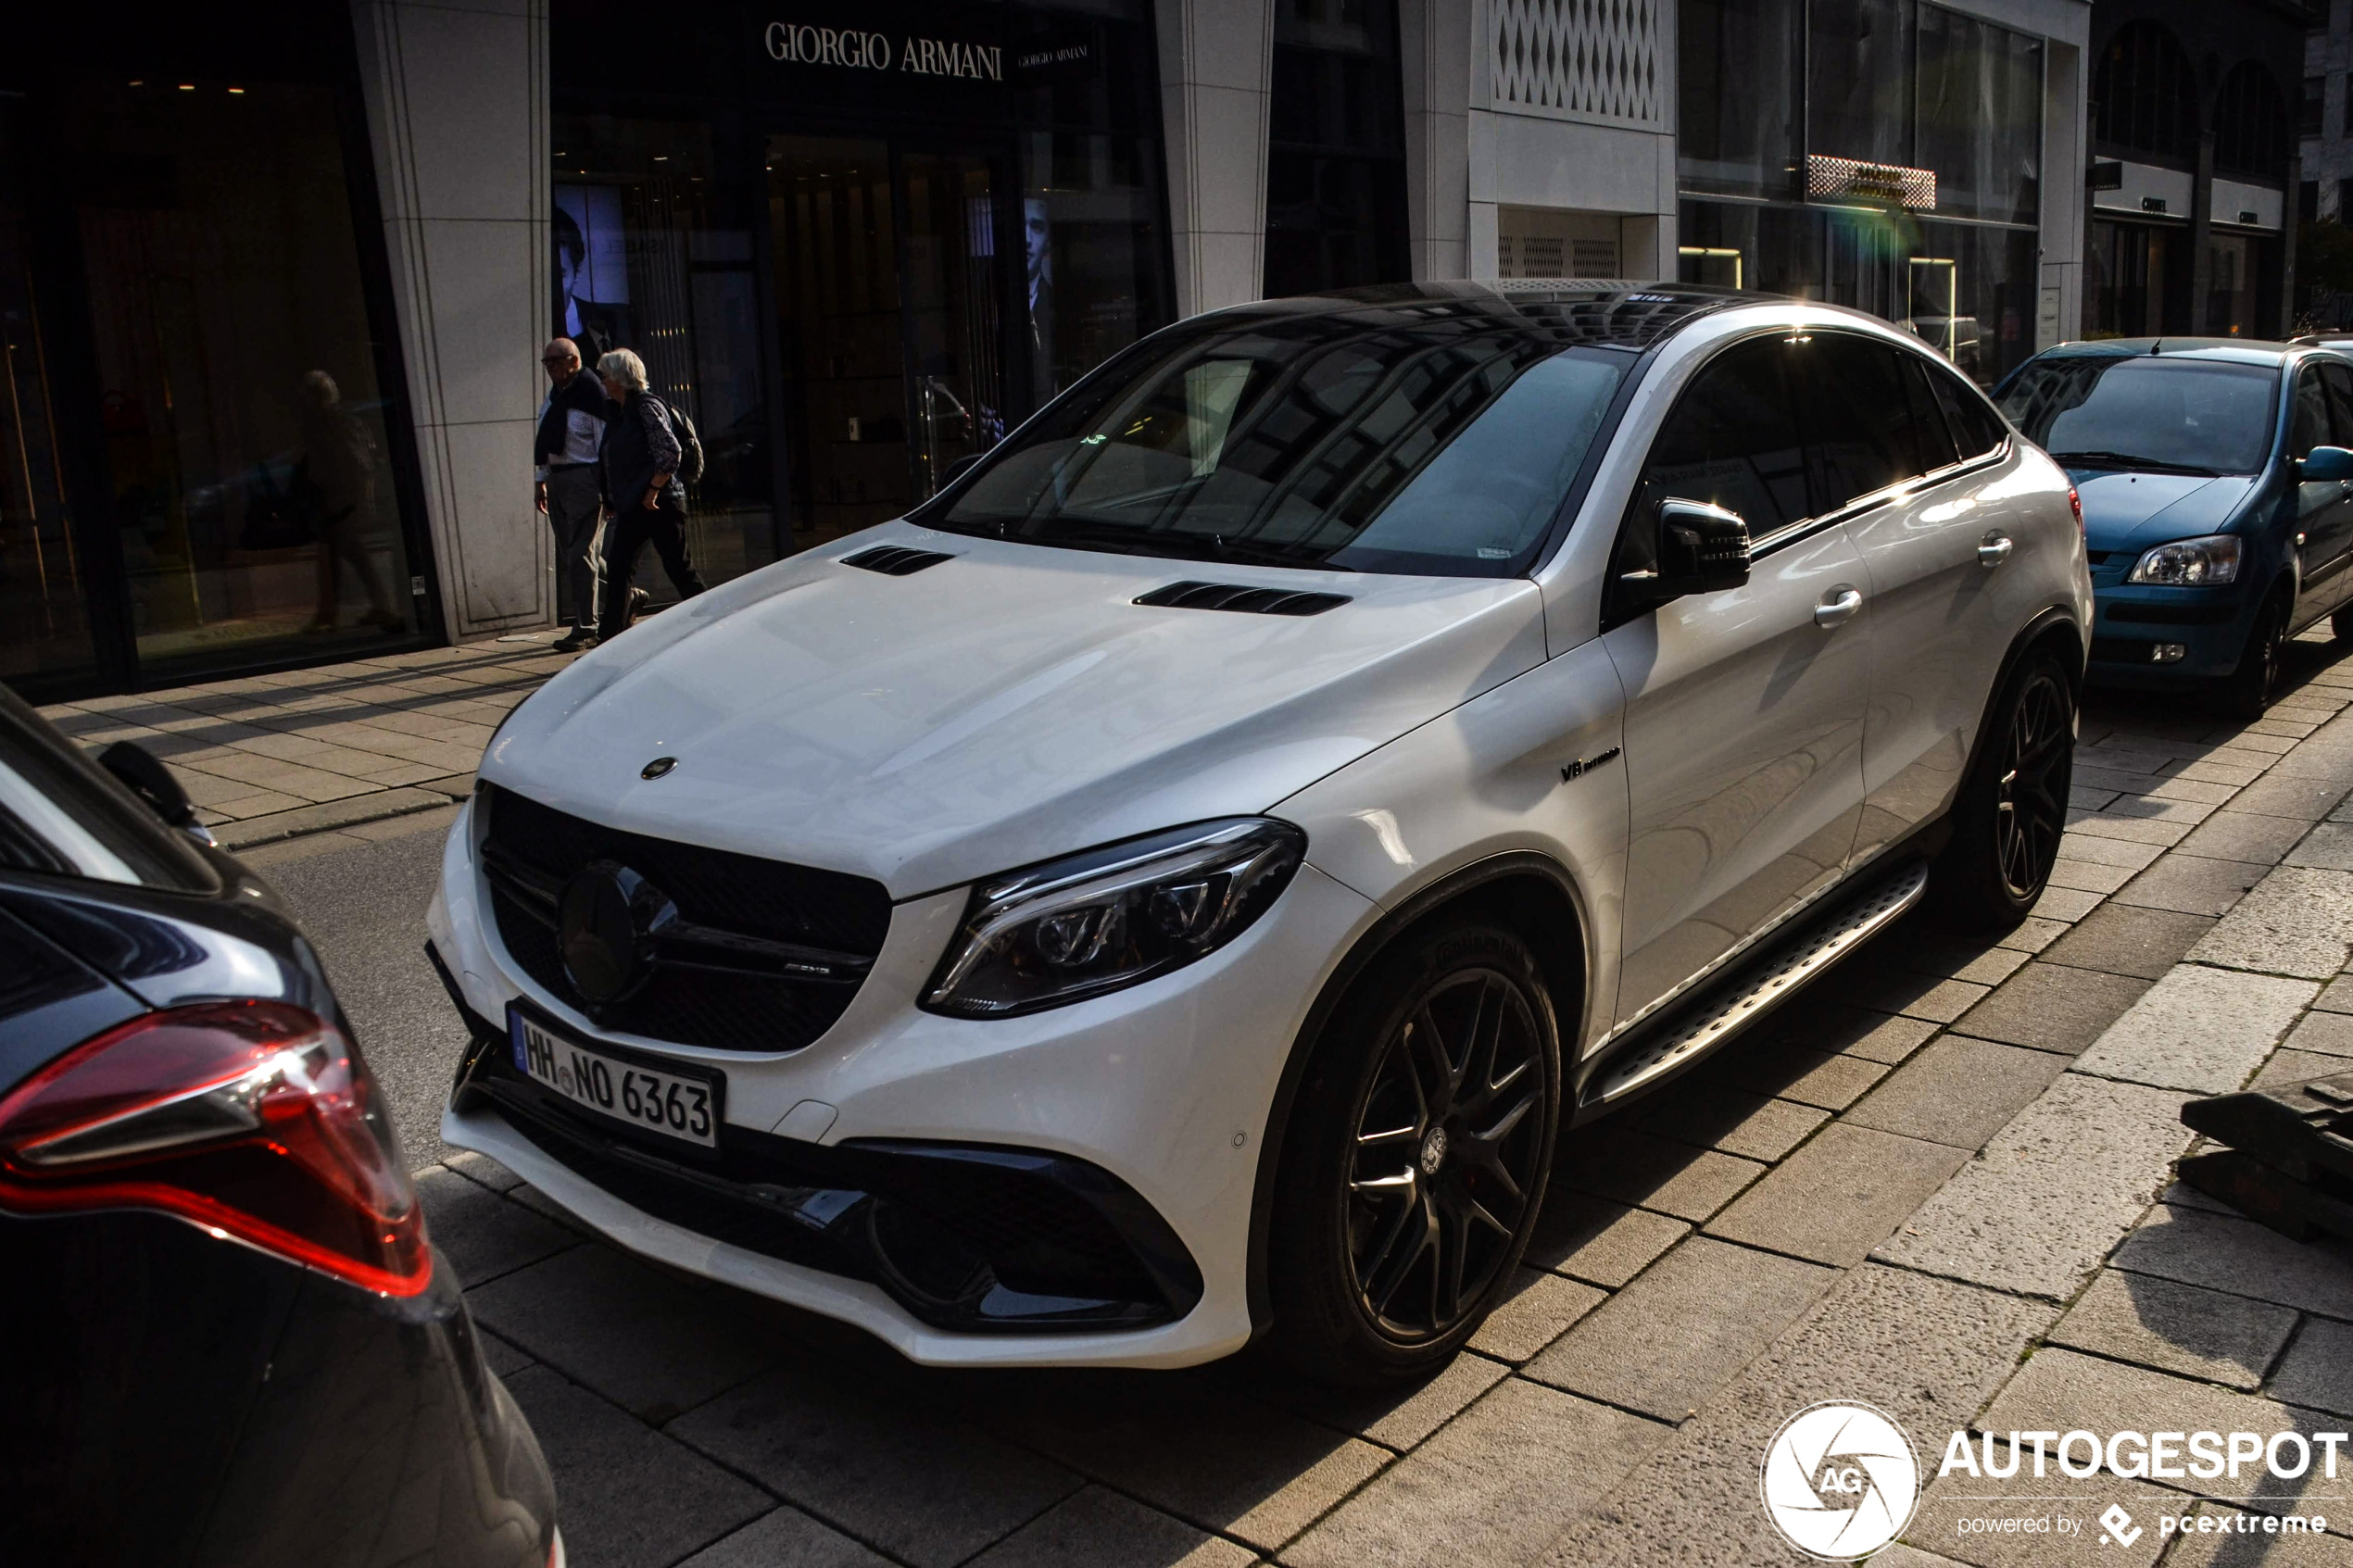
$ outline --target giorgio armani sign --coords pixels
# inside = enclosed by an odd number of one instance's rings
[[[881,31],[806,25],[779,20],[768,23],[763,39],[769,56],[782,63],[992,82],[1002,82],[1002,51],[1000,45]]]

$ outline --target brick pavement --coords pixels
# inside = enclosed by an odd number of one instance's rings
[[[2183,1099],[2250,1080],[2314,1075],[2353,1059],[2353,654],[2309,638],[2290,646],[2294,689],[2263,722],[2222,725],[2178,702],[2095,700],[2084,719],[2074,821],[2051,893],[2019,932],[1983,946],[1908,920],[1674,1090],[1567,1140],[1519,1288],[1466,1354],[1421,1388],[1354,1397],[1299,1385],[1249,1360],[1175,1374],[933,1371],[911,1366],[851,1329],[645,1264],[582,1233],[547,1200],[488,1160],[466,1155],[420,1175],[434,1236],[463,1278],[495,1363],[532,1418],[556,1471],[578,1564],[1310,1565],[1793,1562],[1757,1506],[1757,1460],[1782,1419],[1819,1398],[1868,1398],[1925,1443],[1950,1430],[2229,1425],[2309,1430],[2353,1420],[2353,1250],[2293,1245],[2171,1183]],[[258,689],[83,704],[85,740],[126,725],[192,740],[173,763],[239,784],[278,735],[398,758],[345,723],[414,734],[385,718],[457,726],[422,738],[473,745],[553,660],[528,651],[466,649],[309,675],[292,702]],[[2131,1549],[1957,1534],[1979,1492],[1937,1481],[1886,1568],[2059,1562],[2353,1564],[2343,1540],[2141,1536]],[[2035,1489],[2078,1514],[2191,1501],[2149,1482],[2051,1480]],[[435,784],[308,749],[281,760],[392,793]],[[352,797],[275,788],[311,780],[264,773],[276,805],[238,820],[263,822]]]

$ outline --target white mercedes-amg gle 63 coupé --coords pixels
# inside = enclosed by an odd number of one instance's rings
[[[1924,896],[1977,927],[2018,922],[2043,891],[2063,828],[2093,595],[2068,478],[1942,358],[1879,320],[1820,305],[1667,284],[1415,284],[1251,305],[1185,320],[1121,351],[903,518],[788,558],[681,604],[572,665],[511,713],[449,838],[429,926],[435,962],[472,1030],[442,1128],[447,1142],[493,1156],[604,1236],[653,1259],[862,1325],[924,1363],[1183,1365],[1226,1355],[1262,1335],[1315,1375],[1360,1383],[1417,1374],[1458,1350],[1512,1281],[1562,1137],[1678,1075]]]

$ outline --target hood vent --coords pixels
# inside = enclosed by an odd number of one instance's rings
[[[1188,581],[1172,583],[1142,595],[1132,602],[1140,606],[1208,609],[1254,614],[1301,617],[1316,615],[1352,601],[1349,596]]]
[[[872,548],[842,558],[842,564],[895,576],[907,576],[953,558],[952,555],[902,546],[883,546]]]

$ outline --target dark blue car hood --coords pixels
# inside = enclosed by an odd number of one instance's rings
[[[2218,533],[2228,527],[2259,481],[2256,477],[2235,475],[2214,477],[2154,473],[2133,474],[2102,470],[2070,470],[2082,506],[2088,547],[2095,551],[2116,551],[2147,547],[2166,541]]]

